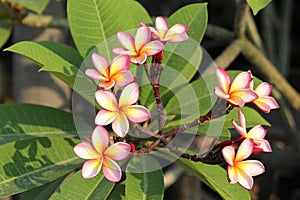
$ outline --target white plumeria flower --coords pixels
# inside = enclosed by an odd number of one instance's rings
[[[123,137],[126,135],[129,129],[129,124],[128,119],[133,122],[143,122],[150,119],[150,113],[146,107],[139,105],[131,105],[136,103],[139,97],[139,87],[137,83],[131,83],[124,88],[122,92],[118,101],[113,93],[109,91],[102,91],[100,90],[95,93],[96,100],[103,109],[99,111],[95,119],[95,123],[99,125],[107,125],[112,123],[112,129],[118,136]]]
[[[120,181],[122,173],[120,168],[118,164],[113,160],[122,160],[126,158],[130,154],[131,148],[129,144],[122,142],[118,142],[109,146],[109,135],[105,128],[101,126],[97,126],[94,130],[91,137],[92,143],[87,142],[83,142],[76,145],[73,149],[77,156],[83,159],[88,159],[83,165],[82,170],[82,174],[83,178],[91,178],[96,176],[100,172],[101,168],[105,177],[112,182],[116,182]]]

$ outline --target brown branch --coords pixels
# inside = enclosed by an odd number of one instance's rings
[[[66,18],[59,18],[48,15],[39,15],[31,13],[29,13],[21,20],[17,23],[31,27],[36,28],[54,28],[69,29],[69,27],[68,22]]]
[[[249,7],[245,0],[236,0],[236,9],[234,21],[234,31],[235,35],[237,38],[241,38],[245,37],[246,24],[247,16],[247,12],[249,11]]]
[[[244,39],[243,43],[244,49],[243,47],[242,53],[248,60],[250,62],[264,75],[268,82],[269,82],[275,86],[288,101],[291,106],[296,110],[299,112],[300,110],[300,96],[299,94],[289,83],[281,74],[276,68],[258,49],[250,42],[246,39]]]

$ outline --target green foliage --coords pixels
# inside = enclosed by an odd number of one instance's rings
[[[238,184],[232,185],[228,183],[227,176],[225,170],[221,167],[217,165],[210,165],[204,164],[200,162],[195,162],[191,161],[181,158],[180,158],[175,162],[187,170],[207,185],[218,193],[223,199],[230,200],[242,199],[245,200],[249,199],[250,200],[250,196],[249,192],[245,189],[239,186]]]
[[[111,192],[115,184],[115,183],[111,182],[106,179],[102,173],[101,173],[95,177],[90,179],[85,179],[82,177],[81,170],[74,174],[69,178],[59,187],[57,189],[50,199],[53,200],[61,200],[78,199],[82,200],[93,199],[106,199]]]
[[[82,160],[75,155],[73,151],[73,146],[80,141],[57,137],[41,137],[39,138],[33,138],[24,140],[20,140],[2,145],[0,147],[1,160],[0,165],[0,197],[2,197],[18,193],[37,187],[50,182],[70,172],[82,164]]]
[[[180,86],[188,83],[193,77],[197,71],[200,65],[202,57],[202,51],[199,45],[205,32],[207,24],[207,3],[198,3],[194,4],[188,5],[178,10],[168,18],[169,28],[173,25],[179,23],[183,24],[189,27],[188,33],[190,40],[184,42],[178,43],[167,43],[162,64],[167,67],[163,69],[162,76],[162,81],[161,85],[168,87],[166,88],[162,87],[160,93],[163,100],[169,99],[172,94],[170,91],[174,92],[178,90]],[[155,100],[153,97],[152,92],[148,86],[144,86],[141,90],[140,100],[143,105],[150,107],[154,105]]]
[[[161,168],[159,164],[155,159],[148,156],[143,156],[139,157],[134,157],[128,164],[126,171],[126,182],[125,189],[126,199],[129,200],[133,199],[146,200],[154,199],[156,200],[163,199],[164,191],[164,185],[163,176]],[[153,168],[158,170],[153,171],[149,169],[150,164],[152,169]]]
[[[0,37],[1,35],[0,40],[0,48],[4,45],[10,36],[12,30],[11,25],[8,21],[9,20],[3,19],[0,18]]]
[[[41,14],[44,10],[48,4],[49,2],[49,0],[37,0],[39,1],[33,0],[8,0],[8,2],[10,2],[22,5],[23,6],[28,9],[38,13],[39,14]]]
[[[67,6],[68,20],[72,37],[79,51],[82,56],[87,56],[88,53],[100,43],[105,43],[103,51],[107,53],[104,54],[110,61],[109,56],[112,48],[107,45],[107,40],[121,30],[123,31],[127,31],[138,27],[140,22],[150,23],[151,19],[145,9],[135,1],[129,0],[109,0],[111,1],[103,0],[69,0]]]
[[[254,15],[255,15],[261,10],[269,4],[272,0],[247,0],[248,5],[249,5],[252,10]]]
[[[73,137],[77,132],[73,119],[72,113],[57,109],[39,105],[29,104],[2,104],[0,107],[0,145],[13,141],[17,141],[21,139],[36,137],[54,136],[69,137]],[[87,130],[89,129],[88,125],[82,122],[78,121],[79,125]]]

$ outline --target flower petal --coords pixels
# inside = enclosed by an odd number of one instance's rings
[[[240,111],[239,109],[238,113],[238,117],[240,124],[242,128],[246,129],[246,122],[245,117],[241,109]]]
[[[245,103],[245,102],[240,96],[236,95],[230,95],[230,98],[227,98],[227,101],[234,105],[241,107],[243,107]]]
[[[235,90],[232,94],[231,92],[231,96],[236,96],[242,98],[245,103],[247,103],[253,101],[258,98],[258,96],[253,90],[249,89],[242,89],[238,90]]]
[[[133,64],[136,64],[141,65],[145,63],[147,59],[147,54],[144,52],[142,52],[137,55],[132,57],[130,60]]]
[[[132,52],[135,52],[135,46],[134,37],[131,35],[125,32],[119,31],[117,34],[118,39],[121,45],[126,49]]]
[[[107,131],[104,127],[100,126],[97,126],[94,130],[92,134],[92,142],[94,147],[98,152],[101,155],[103,155],[104,152],[107,148],[109,144],[109,135]]]
[[[93,160],[89,160],[84,163],[82,169],[82,174],[83,178],[92,178],[96,176],[100,171],[102,166],[102,159],[98,160],[100,159],[95,159]]]
[[[123,48],[113,48],[112,51],[114,54],[127,55],[129,56],[136,55],[136,52],[134,51],[130,51]]]
[[[254,144],[255,144],[254,148],[259,149],[263,152],[272,152],[272,149],[269,142],[267,140],[263,139],[254,139]]]
[[[265,170],[264,166],[260,161],[254,160],[248,160],[241,162],[237,163],[237,165],[236,166],[244,171],[251,176],[256,176],[261,174],[265,172]]]
[[[100,125],[107,125],[113,122],[116,118],[118,114],[118,112],[110,111],[103,109],[101,110],[97,113],[97,114],[95,118],[95,124]]]
[[[108,90],[115,86],[115,81],[112,79],[108,80],[110,81],[105,81],[98,84],[98,86],[104,89],[104,90]]]
[[[134,77],[133,76],[129,71],[125,70],[126,71],[121,71],[116,74],[111,78],[114,79],[116,83],[116,86],[121,87],[125,86],[134,80]]]
[[[110,75],[111,77],[118,73],[118,72],[122,71],[127,70],[129,69],[130,61],[129,56],[125,55],[120,55],[114,58],[110,67]]]
[[[232,82],[231,86],[230,87],[230,93],[231,93],[237,90],[244,89],[250,89],[250,83],[253,78],[252,79],[252,75],[251,72],[242,72],[238,74]]]
[[[119,113],[116,118],[112,123],[112,128],[113,130],[118,136],[123,137],[126,135],[129,129],[129,123],[126,117],[123,113]]]
[[[120,108],[134,104],[138,99],[139,97],[139,85],[136,83],[132,83],[128,85],[123,89],[123,90],[120,96],[119,100],[119,104]]]
[[[168,30],[168,24],[164,18],[160,16],[158,16],[155,21],[155,27],[159,35],[160,39],[164,39],[165,36]]]
[[[107,157],[104,157],[103,162],[103,173],[105,177],[109,180],[113,182],[117,182],[120,181],[122,174],[121,175],[121,170],[118,164],[114,161]]]
[[[150,119],[150,113],[148,109],[143,106],[139,105],[131,105],[133,106],[128,106],[123,108],[123,112],[130,121],[138,123],[139,122],[143,122],[149,119]]]
[[[86,142],[82,142],[78,144],[73,148],[73,150],[77,156],[83,159],[95,159],[100,157],[99,153],[96,150],[91,143]]]
[[[238,169],[233,166],[228,165],[227,171],[228,175],[228,177],[230,184],[234,184],[238,182]]]
[[[233,120],[232,119],[232,123],[235,129],[241,136],[246,137],[247,133],[247,130],[244,128],[240,126]]]
[[[252,139],[245,139],[240,145],[236,154],[235,161],[234,161],[235,163],[243,160],[249,157],[252,153],[253,148],[254,144]]]
[[[235,150],[233,146],[227,146],[223,148],[222,151],[223,156],[226,162],[231,166],[235,165],[234,164],[235,152]]]
[[[215,95],[219,97],[220,98],[225,99],[230,98],[230,95],[226,93],[222,90],[220,86],[215,86],[214,91]]]
[[[257,94],[257,95],[261,97],[262,96],[269,96],[272,90],[272,85],[266,82],[264,82],[260,84],[255,90],[255,91]]]
[[[108,91],[105,91],[99,90],[95,92],[95,94],[96,100],[101,107],[107,110],[114,111],[118,111],[119,108],[117,100],[115,96],[112,92]]]
[[[106,81],[108,79],[105,77],[96,70],[94,69],[87,69],[85,72],[86,75],[90,78],[94,80]]]
[[[188,27],[181,24],[176,24],[170,28],[167,34],[167,35],[178,34],[182,34],[187,32],[188,31]]]
[[[230,85],[230,76],[223,68],[219,67],[218,67],[216,71],[216,78],[218,82],[220,87],[223,91],[224,93],[228,94]]]
[[[279,108],[279,106],[276,100],[272,97],[268,96],[263,96],[265,97],[261,97],[253,101],[253,102],[258,108],[266,113],[269,113],[271,109],[275,109]]]
[[[249,174],[244,171],[240,169],[238,171],[238,181],[240,185],[249,190],[253,187],[253,179]]]
[[[185,41],[189,39],[188,35],[185,33],[181,33],[183,34],[174,34],[166,37],[168,42],[180,42]]]
[[[159,41],[155,40],[157,41],[153,41],[148,43],[144,46],[143,47],[140,51],[140,53],[145,52],[147,56],[151,56],[158,53],[164,49],[165,47],[165,45]]]
[[[247,133],[247,138],[258,139],[263,139],[265,136],[267,131],[260,125],[258,125],[249,130],[248,135]]]
[[[112,145],[108,148],[107,149],[104,154],[108,157],[114,160],[122,160],[124,159],[130,154],[131,148],[129,144],[122,142],[118,142]]]
[[[151,32],[148,26],[146,24],[145,26],[141,26],[139,29],[138,27],[135,38],[135,43],[136,51],[138,51],[144,47],[145,45],[145,44],[149,42],[151,38]]]
[[[103,76],[107,77],[108,73],[107,75],[107,69],[109,65],[108,64],[105,58],[94,52],[93,54],[92,52],[92,60],[93,64],[99,73],[100,72]]]

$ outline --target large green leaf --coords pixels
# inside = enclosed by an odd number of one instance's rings
[[[162,62],[162,64],[164,67],[161,78],[161,83],[164,87],[160,88],[161,97],[165,101],[171,97],[173,93],[177,91],[179,86],[180,87],[183,85],[188,83],[193,77],[197,71],[202,59],[202,50],[200,46],[200,43],[205,32],[207,23],[207,3],[198,3],[185,6],[177,11],[168,18],[168,22],[170,26],[180,23],[190,27],[189,28],[188,34],[190,38],[188,41],[177,43],[167,43],[164,52],[164,56]],[[149,86],[144,86],[141,90],[141,95],[140,100],[143,105],[150,107],[154,104],[155,100],[152,93],[153,93],[149,88]]]
[[[245,200],[249,199],[250,200],[250,195],[248,191],[240,186],[241,185],[235,184],[233,185],[228,183],[226,172],[223,168],[217,165],[212,165],[204,164],[200,162],[196,162],[181,158],[180,158],[175,162],[190,172],[219,194],[223,199],[230,200],[242,199]]]
[[[41,14],[48,4],[49,2],[49,0],[37,0],[39,1],[33,0],[8,0],[8,2],[11,2],[19,4],[30,10],[34,11],[40,14]]]
[[[155,159],[148,156],[142,157],[144,158],[135,157],[129,162],[126,171],[126,176],[125,195],[127,200],[137,199],[142,200],[154,199],[156,200],[163,199],[164,189],[163,174],[159,164]],[[154,168],[159,170],[149,171],[149,165]],[[133,173],[137,171],[141,171],[145,173]]]
[[[262,9],[268,5],[272,0],[247,0],[248,5],[249,5],[252,10],[254,15],[255,15]]]
[[[138,28],[140,22],[151,23],[151,19],[145,9],[135,1],[131,0],[109,0],[111,1],[103,0],[69,0],[67,6],[68,19],[72,36],[75,43],[81,55],[85,57],[92,49],[102,42],[106,44],[107,40],[121,30],[126,31],[134,28]],[[105,47],[106,55],[110,55],[111,49],[107,44]]]
[[[16,141],[21,139],[34,137],[55,136],[64,136],[62,137],[73,136],[77,134],[77,131],[73,119],[72,113],[57,109],[49,107],[39,105],[27,104],[2,104],[0,107],[0,145],[13,141]],[[89,127],[85,123],[77,121],[78,122],[83,131],[85,128],[88,132]]]
[[[57,188],[56,192],[52,195],[50,199],[53,200],[63,200],[78,199],[82,200],[93,199],[106,199],[111,192],[115,184],[115,183],[111,182],[104,177],[103,173],[101,173],[95,177],[90,179],[84,179],[82,176],[82,172],[81,170],[77,172],[64,182],[61,186]]]
[[[80,84],[76,84],[74,90],[84,97],[86,99],[93,104],[94,102],[94,92],[97,86],[91,80],[87,78],[84,74],[79,68],[82,61],[82,57],[78,53],[78,52],[69,46],[63,44],[51,42],[32,42],[26,41],[17,43],[6,49],[6,50],[14,52],[22,55],[32,60],[42,67],[40,71],[47,71],[52,73],[62,80],[72,88],[73,88],[75,82],[79,80]]]
[[[82,164],[82,160],[75,155],[73,151],[73,146],[77,144],[80,141],[57,137],[41,137],[39,138],[34,138],[8,143],[0,146],[0,153],[1,157],[0,166],[0,197],[6,196],[22,192],[42,185],[50,182],[68,173]]]
[[[9,20],[3,19],[0,18],[0,37],[1,35],[0,40],[0,48],[4,45],[10,36],[11,34],[12,29],[11,28],[11,24],[7,21]]]

